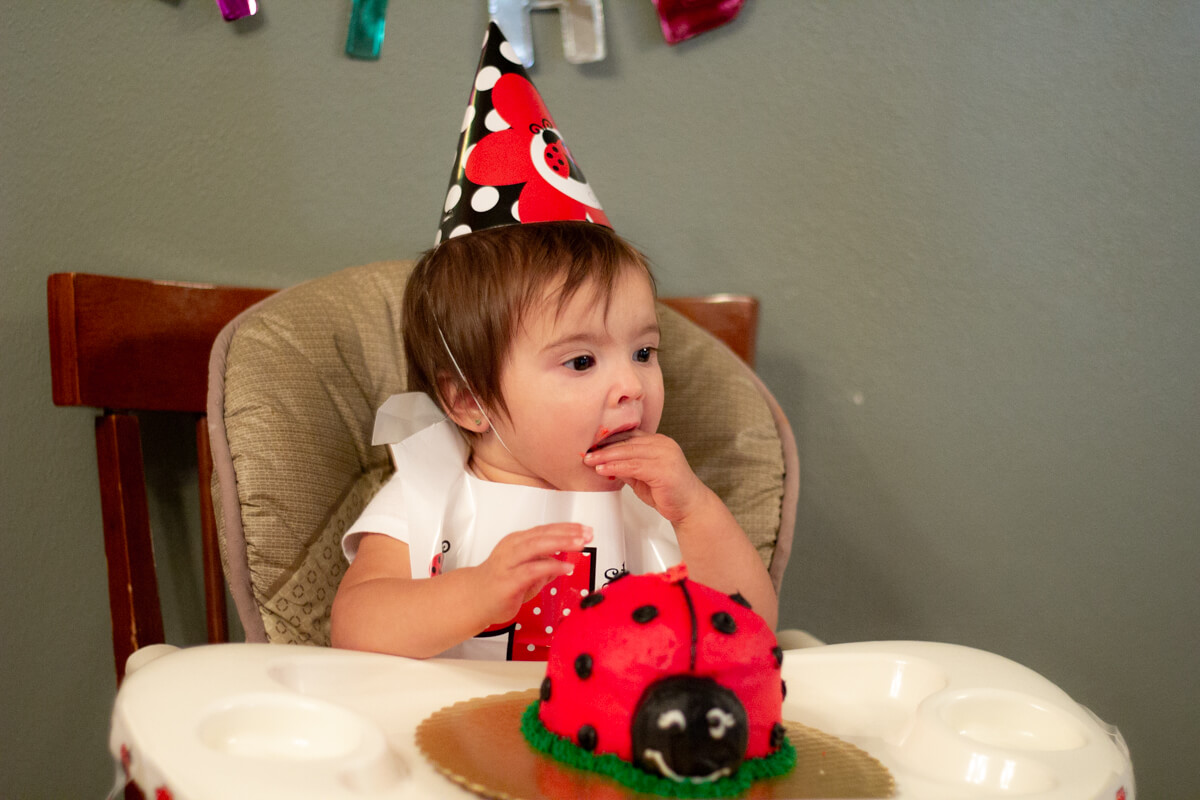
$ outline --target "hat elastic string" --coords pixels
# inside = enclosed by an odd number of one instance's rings
[[[455,369],[457,374],[485,420],[501,445],[512,455],[512,451],[508,447],[472,389],[463,371],[454,356],[439,323],[435,323],[440,338],[447,355]]]

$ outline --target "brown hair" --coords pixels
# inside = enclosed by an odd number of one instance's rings
[[[547,287],[558,280],[563,283],[557,300],[560,311],[581,287],[594,283],[599,298],[607,304],[617,277],[627,268],[641,269],[655,287],[649,263],[643,254],[608,228],[588,222],[549,222],[507,225],[448,239],[423,255],[409,277],[404,296],[403,331],[408,391],[423,391],[448,410],[451,398],[443,396],[441,380],[449,379],[455,386],[462,382],[447,351],[447,346],[473,393],[486,410],[508,411],[501,393],[501,371],[523,315],[542,298]]]

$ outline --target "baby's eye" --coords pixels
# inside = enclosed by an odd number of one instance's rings
[[[567,368],[577,371],[584,371],[591,368],[595,363],[595,357],[588,355],[580,355],[564,363]]]
[[[651,361],[656,350],[655,348],[649,347],[644,347],[635,352],[634,357],[634,361],[641,363],[647,363]]]

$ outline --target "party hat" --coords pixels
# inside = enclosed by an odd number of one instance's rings
[[[517,54],[493,21],[488,29],[464,120],[435,245],[444,239],[492,227],[544,221],[585,220],[611,227],[592,189],[572,157],[543,100],[529,78]]]

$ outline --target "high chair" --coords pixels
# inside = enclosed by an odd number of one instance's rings
[[[47,286],[53,399],[56,405],[96,407],[96,437],[117,682],[132,651],[164,640],[136,411],[180,412],[196,419],[201,528],[208,641],[228,641],[221,561],[248,640],[328,643],[328,611],[342,568],[338,537],[388,474],[386,455],[368,444],[376,405],[403,386],[398,305],[410,263],[386,262],[347,270],[282,291],[263,306],[233,319],[276,290],[155,281],[76,273],[51,274]],[[741,295],[663,299],[662,324],[670,352],[663,364],[669,398],[662,430],[680,441],[697,472],[727,502],[754,539],[778,589],[789,554],[799,482],[797,453],[787,420],[752,370],[758,301]],[[720,336],[719,343],[682,315]]]
[[[112,408],[196,409],[203,354],[212,338],[208,402],[219,540],[229,583],[250,642],[328,643],[328,611],[343,568],[339,536],[390,471],[384,448],[369,445],[375,408],[405,385],[398,310],[409,262],[384,262],[341,271],[279,292],[136,282],[81,275],[52,276],[50,289],[56,402],[101,407],[97,438],[103,489],[115,633],[126,635],[125,648],[161,638],[161,627],[138,616],[117,628],[120,605],[155,589],[143,491],[131,485],[141,472],[135,418]],[[387,658],[375,654],[250,644],[233,647],[142,650],[116,700],[108,748],[124,777],[131,777],[153,797],[220,797],[248,793],[265,798],[441,796],[450,785],[419,746],[420,726],[448,704],[537,690],[545,668],[514,661],[501,670],[476,662]],[[1104,723],[1043,676],[997,654],[936,642],[864,642],[794,651],[797,631],[784,631],[781,677],[791,689],[783,717],[823,738],[882,767],[880,795],[902,798],[1035,796],[1055,800],[1137,798],[1129,752],[1117,729]],[[745,361],[673,308],[660,308],[663,371],[667,397],[661,429],[680,443],[694,469],[732,508],[779,585],[789,554],[798,482],[796,452],[786,420]],[[512,769],[513,757],[525,752],[518,737],[482,781],[514,771],[543,776],[533,765]],[[474,722],[460,739],[446,739],[456,748],[480,730]],[[518,736],[518,706],[505,735]],[[215,327],[261,297],[220,331]]]
[[[405,390],[405,370],[401,331],[401,300],[411,261],[389,261],[351,268],[283,290],[230,322],[216,339],[210,363],[208,421],[212,447],[219,540],[229,586],[249,642],[328,644],[330,604],[346,565],[339,539],[391,472],[385,448],[370,445],[375,412],[388,396]],[[791,430],[777,403],[751,369],[757,306],[753,299],[721,296],[708,299],[668,299],[660,308],[666,405],[660,430],[678,441],[696,473],[725,501],[755,544],[778,590],[789,556],[799,484],[798,458]],[[746,361],[684,315],[714,328]]]

